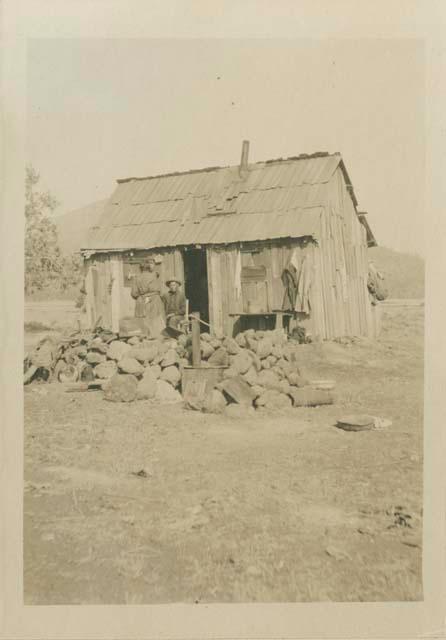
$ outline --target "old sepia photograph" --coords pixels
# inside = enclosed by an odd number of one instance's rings
[[[423,536],[425,133],[426,84],[424,43],[416,38],[297,39],[285,38],[51,38],[28,39],[26,58],[26,159],[24,229],[24,355],[23,597],[25,605],[152,605],[156,604],[417,602],[423,600]]]

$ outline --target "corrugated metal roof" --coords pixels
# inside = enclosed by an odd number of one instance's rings
[[[193,244],[218,244],[289,237],[318,236],[320,216],[326,201],[327,184],[341,161],[340,154],[252,163],[247,173],[241,178],[237,167],[218,168],[139,179],[120,180],[97,225],[91,229],[87,245],[83,248],[89,250],[121,250],[143,248],[157,248]]]

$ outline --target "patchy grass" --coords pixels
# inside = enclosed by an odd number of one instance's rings
[[[311,376],[335,378],[337,382],[337,405],[310,409],[296,409],[239,420],[187,411],[180,405],[156,406],[147,402],[114,405],[103,400],[101,393],[64,394],[58,384],[25,388],[24,588],[26,604],[134,604],[176,602],[400,601],[421,599],[423,367],[423,309],[416,308],[386,312],[384,332],[377,343],[362,339],[348,344],[301,345],[301,365]],[[358,411],[392,419],[392,426],[384,431],[347,433],[332,426],[338,417]],[[410,527],[397,524],[395,513],[403,510]],[[145,479],[132,474],[143,468],[148,473]]]

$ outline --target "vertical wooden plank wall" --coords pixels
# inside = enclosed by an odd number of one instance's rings
[[[93,283],[92,262],[89,258],[86,263],[86,275],[85,279],[86,297],[86,301],[87,323],[89,328],[92,328],[96,320],[96,308],[94,292]]]
[[[121,317],[121,311],[120,307],[121,297],[121,282],[123,274],[122,271],[122,261],[120,260],[118,255],[114,254],[110,258],[111,276],[112,280],[111,295],[111,329],[114,333],[119,331],[119,321]]]
[[[109,287],[111,282],[110,265],[108,255],[96,255],[92,261],[93,277],[93,286],[95,303],[96,323],[100,320],[99,324],[102,328],[111,329],[111,299]]]
[[[162,291],[166,289],[165,284],[165,280],[169,277],[177,277],[182,283],[184,288],[184,269],[181,251],[176,249],[172,249],[158,252],[163,258],[162,263],[156,268],[160,274],[161,287]],[[124,283],[124,264],[127,256],[124,254],[114,254],[113,260],[116,261],[119,280],[119,318],[130,317],[134,317],[135,301],[131,296],[131,288]],[[141,254],[140,259],[144,259],[145,254]],[[152,253],[153,251],[147,253]]]
[[[329,193],[321,236],[322,281],[324,304],[326,308],[325,317],[325,339],[346,335],[371,336],[370,304],[367,289],[367,278],[368,266],[365,230],[359,221],[350,195],[347,191],[342,171],[338,168],[329,185]]]
[[[209,288],[209,313],[211,326],[216,334],[221,334],[225,333],[223,309],[223,286],[227,286],[227,282],[222,279],[222,264],[221,266],[222,253],[220,249],[216,248],[207,248],[207,255],[208,284]]]

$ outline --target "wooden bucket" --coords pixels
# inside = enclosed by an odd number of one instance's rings
[[[207,394],[211,392],[215,385],[223,380],[223,372],[229,367],[225,366],[213,366],[204,367],[184,366],[182,369],[182,394],[185,400],[198,400],[203,399]]]

